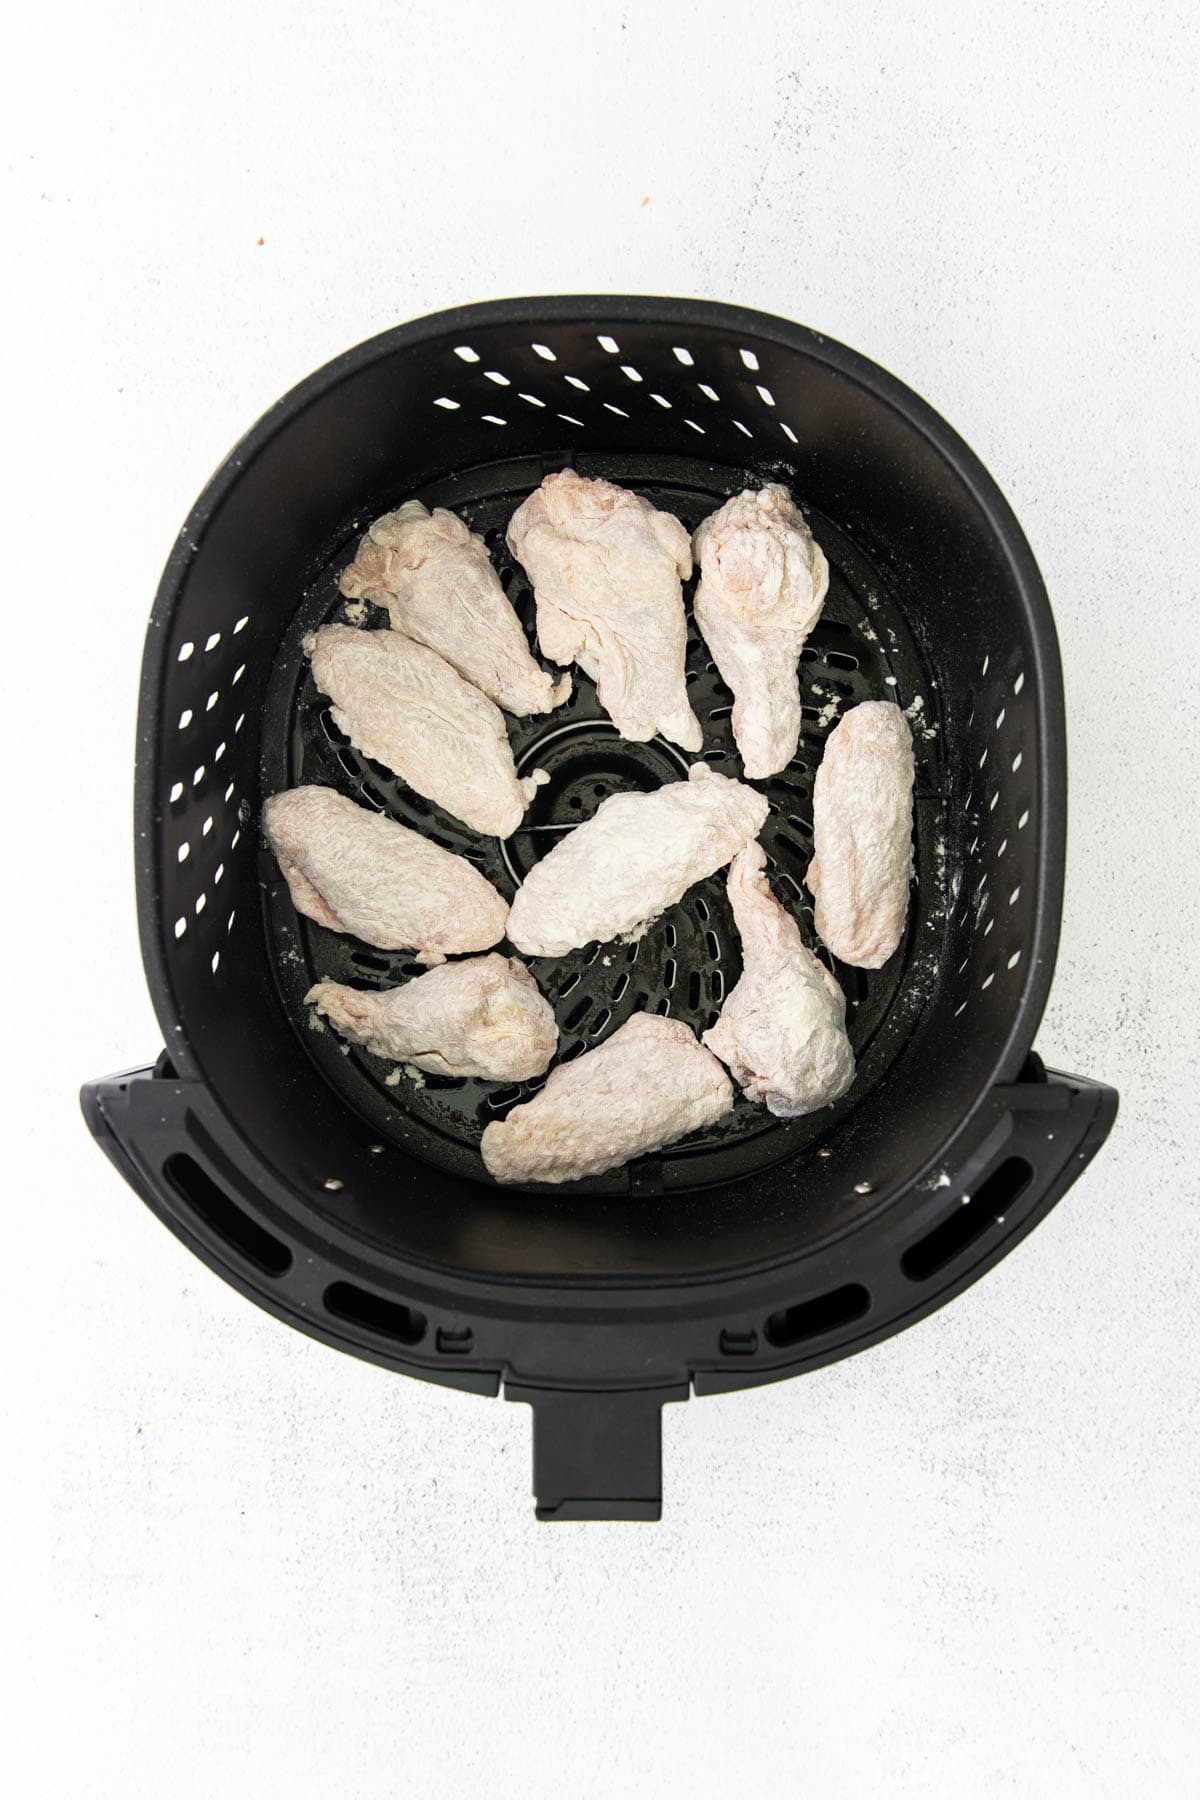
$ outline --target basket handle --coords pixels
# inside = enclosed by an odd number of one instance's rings
[[[536,1518],[543,1521],[658,1521],[662,1514],[662,1405],[687,1399],[691,1390],[686,1382],[666,1387],[628,1390],[548,1389],[505,1383],[505,1398],[533,1406],[533,1482]]]

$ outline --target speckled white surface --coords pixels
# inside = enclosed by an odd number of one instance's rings
[[[7,843],[9,1075],[18,1099],[6,1128],[6,1378],[12,1390],[5,1594],[12,1792],[54,1800],[424,1794],[588,1800],[630,1795],[1171,1796],[1195,1793],[1197,1753],[1197,949],[1197,463],[1195,8],[1122,4],[575,8],[548,5],[151,6],[27,10],[3,131],[16,208],[5,334],[8,532]],[[196,491],[237,434],[286,387],[335,352],[400,318],[487,295],[562,289],[702,293],[796,316],[874,355],[940,408],[987,461],[1029,532],[1053,596],[1067,670],[1072,766],[1070,878],[1059,973],[1039,1045],[1051,1061],[1116,1082],[1124,1108],[1110,1147],[1045,1226],[968,1297],[896,1340],[798,1383],[667,1411],[662,1526],[536,1527],[531,1514],[526,1411],[405,1383],[298,1337],[243,1303],[165,1234],[101,1160],[74,1114],[78,1080],[152,1056],[158,1044],[136,950],[129,866],[130,773],[140,636],[159,566]],[[52,687],[33,680],[53,635],[60,657]]]

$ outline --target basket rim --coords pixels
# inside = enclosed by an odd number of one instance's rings
[[[139,700],[134,790],[135,884],[141,954],[151,999],[173,1064],[181,1076],[204,1081],[205,1073],[190,1045],[171,973],[165,921],[160,915],[158,759],[169,625],[207,531],[251,461],[303,412],[349,377],[392,353],[482,326],[593,324],[600,330],[623,323],[714,328],[805,355],[866,390],[920,433],[966,487],[1003,552],[1027,610],[1035,671],[1041,753],[1037,769],[1036,903],[1025,980],[990,1074],[951,1136],[905,1184],[905,1192],[942,1158],[970,1126],[993,1085],[1017,1079],[1045,1010],[1058,949],[1064,883],[1067,774],[1065,708],[1059,648],[1048,595],[1033,553],[1012,508],[978,457],[933,407],[873,360],[820,331],[766,312],[703,299],[647,295],[583,294],[527,296],[480,302],[433,312],[377,333],[325,363],[286,392],[232,447],[198,496],[169,554],[156,590],[144,649]],[[893,1190],[878,1197],[881,1212],[900,1196]],[[221,1095],[212,1096],[232,1127]]]

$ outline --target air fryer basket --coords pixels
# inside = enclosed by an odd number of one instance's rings
[[[415,1376],[532,1402],[539,1517],[657,1517],[662,1402],[774,1379],[846,1355],[908,1324],[970,1283],[1040,1220],[1104,1139],[1116,1110],[1111,1088],[1045,1072],[1031,1048],[1050,982],[1060,914],[1065,818],[1062,682],[1049,604],[1021,530],[980,463],[924,402],[856,353],[784,320],[707,303],[606,297],[514,300],[439,314],[373,338],[299,385],[237,446],[196,505],[167,564],[151,620],[143,668],[136,780],[138,902],[144,962],[167,1047],[153,1067],[87,1086],[82,1099],[91,1129],[145,1200],[208,1263],[268,1309],[324,1340]],[[263,797],[299,780],[329,784],[470,856],[507,895],[535,859],[609,793],[678,778],[688,763],[671,745],[623,743],[582,679],[566,708],[509,725],[518,765],[551,773],[521,830],[506,843],[479,840],[347,745],[307,672],[300,637],[343,610],[335,579],[368,521],[411,495],[452,508],[483,534],[532,637],[532,597],[502,538],[511,510],[549,471],[568,465],[633,486],[692,527],[729,494],[767,479],[788,483],[831,562],[831,595],[801,665],[804,728],[798,759],[771,783],[766,843],[775,889],[812,929],[802,879],[811,850],[811,786],[824,738],[844,707],[866,697],[895,697],[912,718],[917,757],[914,904],[904,945],[881,972],[842,969],[860,1077],[838,1107],[787,1123],[742,1100],[720,1126],[659,1155],[567,1189],[505,1190],[488,1181],[476,1151],[483,1124],[537,1087],[388,1079],[388,1066],[313,1026],[302,997],[316,976],[390,986],[416,966],[298,918],[257,827]],[[699,885],[639,940],[533,962],[572,1057],[646,1007],[707,1026],[740,972],[738,944],[719,876]],[[692,627],[687,677],[712,767],[737,775],[726,692]]]

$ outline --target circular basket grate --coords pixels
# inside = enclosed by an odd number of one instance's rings
[[[833,970],[848,999],[848,1027],[859,1067],[855,1085],[835,1109],[785,1122],[740,1097],[727,1119],[655,1156],[577,1186],[600,1195],[690,1189],[749,1175],[817,1140],[885,1075],[931,992],[947,909],[942,739],[935,690],[884,579],[826,518],[804,507],[831,568],[829,595],[800,665],[804,726],[797,756],[781,775],[759,784],[772,809],[762,835],[774,891]],[[685,776],[689,758],[659,738],[646,745],[623,742],[578,669],[569,701],[549,716],[507,722],[518,769],[546,768],[549,775],[516,835],[504,842],[480,838],[354,749],[334,724],[329,704],[312,682],[299,644],[317,624],[346,617],[336,582],[368,520],[356,519],[301,603],[281,647],[264,720],[261,781],[264,794],[304,782],[331,786],[470,859],[507,898],[533,863],[613,792],[647,790]],[[914,707],[913,715],[917,771],[915,814],[916,881],[904,944],[882,971],[864,971],[837,964],[816,942],[804,876],[812,851],[810,795],[824,740],[845,708],[872,697]],[[376,1133],[442,1168],[488,1180],[477,1149],[484,1126],[536,1092],[546,1077],[509,1087],[430,1075],[418,1079],[339,1039],[303,1006],[310,984],[325,977],[363,987],[392,987],[424,972],[407,954],[377,951],[297,917],[275,863],[264,848],[261,867],[269,942],[284,1003],[312,1060]],[[529,958],[531,971],[554,1008],[561,1034],[558,1063],[580,1056],[641,1009],[679,1018],[700,1032],[712,1024],[742,969],[723,871],[696,886],[634,941],[590,945],[563,958]],[[536,653],[533,597],[527,578],[504,544],[505,527],[517,505],[564,456],[485,465],[418,490],[426,506],[448,505],[482,535]],[[681,519],[689,531],[740,487],[761,485],[762,474],[688,458],[578,455],[570,459],[581,473],[615,479]],[[732,696],[719,679],[689,612],[693,580],[684,590],[689,609],[687,691],[704,731],[703,757],[720,773],[742,778],[731,726]],[[386,614],[367,608],[364,627],[386,624]]]

